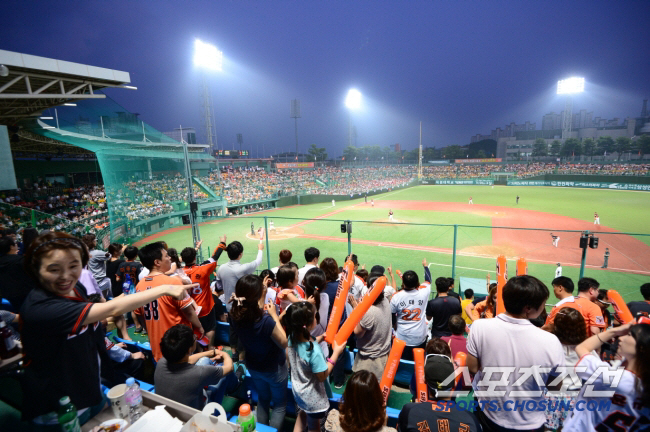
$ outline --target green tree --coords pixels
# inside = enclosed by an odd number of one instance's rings
[[[560,153],[562,156],[567,157],[578,156],[582,154],[582,146],[579,140],[575,138],[567,138],[562,145]]]
[[[595,141],[591,138],[586,138],[583,142],[584,154],[588,156],[593,156],[596,150],[596,145]]]
[[[356,147],[352,146],[348,146],[344,149],[343,154],[343,156],[345,161],[350,162],[354,161],[355,159],[358,155],[358,150]]]
[[[465,152],[460,145],[451,145],[442,149],[443,157],[445,159],[459,159],[467,157]]]
[[[556,156],[560,155],[562,144],[559,140],[554,140],[551,144],[550,150],[551,154],[551,155]]]
[[[641,153],[642,158],[643,156],[644,155],[650,153],[650,135],[641,135],[637,141],[637,144]]]
[[[438,158],[440,156],[439,155],[435,148],[429,147],[425,147],[427,148],[423,148],[423,163],[430,160],[434,160]]]
[[[613,139],[609,136],[603,136],[599,137],[597,142],[598,154],[602,154],[611,153],[616,150],[615,149],[615,143]]]
[[[627,137],[618,137],[616,140],[615,144],[615,148],[618,153],[617,160],[620,160],[623,153],[629,152],[631,150],[632,142],[631,144],[631,139]]]
[[[487,158],[487,156],[484,150],[483,149],[479,149],[476,155],[478,159],[479,157],[480,159],[484,158]]]
[[[310,156],[310,160],[317,161],[319,161],[317,160],[323,161],[327,159],[327,155],[326,148],[321,148],[316,146],[315,144],[311,144],[310,148],[308,149],[308,153]]]
[[[542,138],[537,138],[533,146],[533,150],[532,155],[533,157],[538,156],[547,156],[548,152],[548,145],[544,139]]]

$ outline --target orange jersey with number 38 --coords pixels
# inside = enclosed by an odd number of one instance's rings
[[[174,325],[180,324],[184,324],[191,328],[191,324],[184,316],[181,310],[192,304],[192,298],[188,295],[184,300],[177,300],[169,296],[163,296],[155,300],[148,304],[136,309],[135,313],[144,317],[152,351],[155,360],[158,361],[162,356],[160,348],[160,342],[165,332]],[[153,276],[148,276],[141,280],[136,287],[136,292],[142,292],[155,287],[166,284],[175,285],[181,285],[182,283],[179,278],[167,276],[162,274],[158,274]]]

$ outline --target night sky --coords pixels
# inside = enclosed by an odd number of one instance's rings
[[[195,37],[216,45],[224,52],[224,71],[209,74],[219,147],[232,148],[238,132],[243,134],[244,144],[254,155],[295,149],[294,121],[289,118],[290,99],[301,99],[302,117],[298,122],[300,150],[304,152],[311,143],[327,148],[329,156],[338,156],[347,144],[348,112],[343,102],[348,89],[355,86],[364,95],[363,109],[353,114],[358,146],[400,144],[408,150],[418,146],[420,120],[423,124],[423,145],[436,147],[469,143],[471,136],[513,123],[535,122],[540,130],[543,113],[562,111],[565,101],[554,94],[557,80],[574,74],[586,77],[586,93],[574,99],[574,112],[584,108],[604,118],[639,116],[643,99],[650,95],[650,1],[641,1],[327,1],[69,1],[4,1],[0,40],[1,49],[127,71],[138,90],[111,90],[109,96],[161,132],[180,126],[195,127],[202,140],[199,92],[200,73],[191,61]]]

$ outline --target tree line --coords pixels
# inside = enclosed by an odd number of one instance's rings
[[[635,153],[640,152],[641,156],[650,152],[650,135],[643,135],[634,142],[628,137],[618,137],[615,141],[612,137],[606,136],[599,137],[597,140],[591,138],[587,138],[582,141],[576,138],[569,138],[562,142],[558,140],[554,140],[549,145],[543,138],[538,138],[533,145],[533,149],[532,156],[559,156],[563,157],[578,156],[596,156],[609,154],[617,152],[619,161],[623,153]]]

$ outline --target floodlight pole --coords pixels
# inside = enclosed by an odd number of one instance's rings
[[[418,168],[418,179],[421,179],[422,175],[422,157],[423,159],[422,152],[422,122],[420,122],[420,131],[419,150],[419,156],[418,161],[419,159]]]
[[[183,138],[181,127],[181,141],[183,145],[185,169],[188,189],[188,200],[190,208],[189,217],[190,215],[190,222],[192,229],[193,244],[196,246],[200,240],[200,234],[196,212],[196,204],[194,201],[191,172],[187,143]],[[203,262],[202,252],[202,248],[198,248],[198,262]]]
[[[572,97],[569,93],[567,96],[565,108],[565,113],[563,121],[562,137],[565,141],[569,137],[572,127]]]
[[[297,123],[298,118],[301,118],[300,107],[300,100],[295,99],[291,101],[290,118],[295,119],[295,128],[296,150],[296,162],[298,157],[298,121]]]

